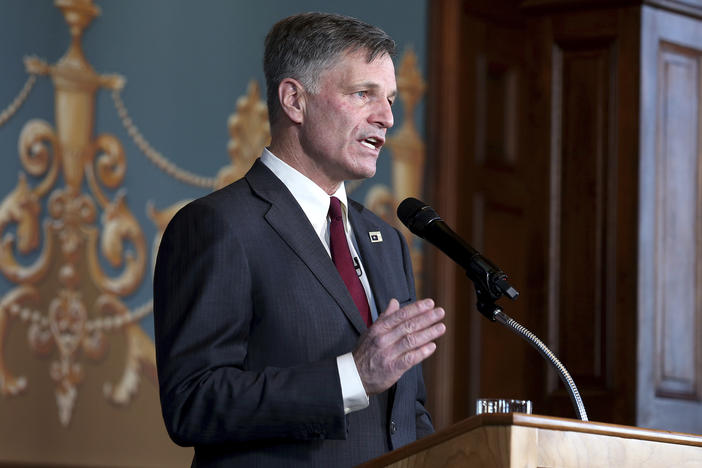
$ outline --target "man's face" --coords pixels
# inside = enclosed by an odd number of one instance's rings
[[[372,177],[376,170],[376,162],[385,140],[386,130],[394,124],[391,105],[396,95],[396,85],[394,65],[388,55],[379,56],[368,64],[366,51],[358,51],[342,57],[334,67],[322,73],[319,79],[318,94],[307,93],[304,117],[300,130],[301,141],[304,152],[312,161],[317,183],[330,188],[346,180]]]

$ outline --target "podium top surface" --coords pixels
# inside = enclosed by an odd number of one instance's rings
[[[450,426],[416,442],[386,454],[368,463],[359,466],[366,468],[389,465],[452,439],[460,435],[483,427],[496,426],[517,426],[558,431],[592,434],[652,442],[661,442],[683,446],[702,447],[702,436],[698,435],[673,432],[606,423],[588,421],[539,415],[530,415],[519,413],[503,413],[501,414],[484,414],[471,417]]]

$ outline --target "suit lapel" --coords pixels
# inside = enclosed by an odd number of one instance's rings
[[[254,164],[246,177],[249,184],[256,194],[270,203],[270,208],[264,216],[266,220],[284,241],[310,270],[321,284],[337,303],[359,334],[364,331],[366,327],[347,289],[329,256],[302,209],[285,186],[259,159]]]
[[[384,311],[392,297],[392,293],[387,281],[387,265],[391,265],[391,261],[386,261],[387,248],[385,242],[371,242],[370,232],[381,231],[381,226],[372,222],[368,217],[363,215],[364,206],[349,200],[350,221],[352,226],[368,278],[379,314]],[[396,393],[410,383],[408,375],[415,375],[411,369],[403,375],[397,382],[387,390],[389,408],[394,408]],[[396,297],[400,301],[402,298]]]
[[[367,217],[363,215],[364,206],[349,200],[349,216],[351,225],[360,251],[359,253],[368,276],[370,286],[372,290],[377,309],[379,314],[387,307],[390,298],[390,291],[387,285],[385,267],[386,263],[383,262],[385,245],[384,242],[372,243],[370,239],[370,233],[381,230],[380,226],[369,221]]]

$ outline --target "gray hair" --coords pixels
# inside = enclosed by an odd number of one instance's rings
[[[280,21],[273,26],[265,39],[264,68],[267,91],[267,103],[271,124],[275,121],[280,108],[278,97],[278,86],[284,78],[295,78],[311,93],[318,93],[318,80],[321,73],[335,65],[343,54],[355,52],[359,50],[366,51],[368,64],[376,58],[386,54],[393,58],[395,53],[395,43],[389,35],[379,28],[348,16],[313,12],[291,16]]]

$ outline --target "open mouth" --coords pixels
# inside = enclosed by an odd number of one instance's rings
[[[384,141],[382,138],[374,137],[369,137],[361,141],[361,144],[371,149],[380,149],[384,143]]]

